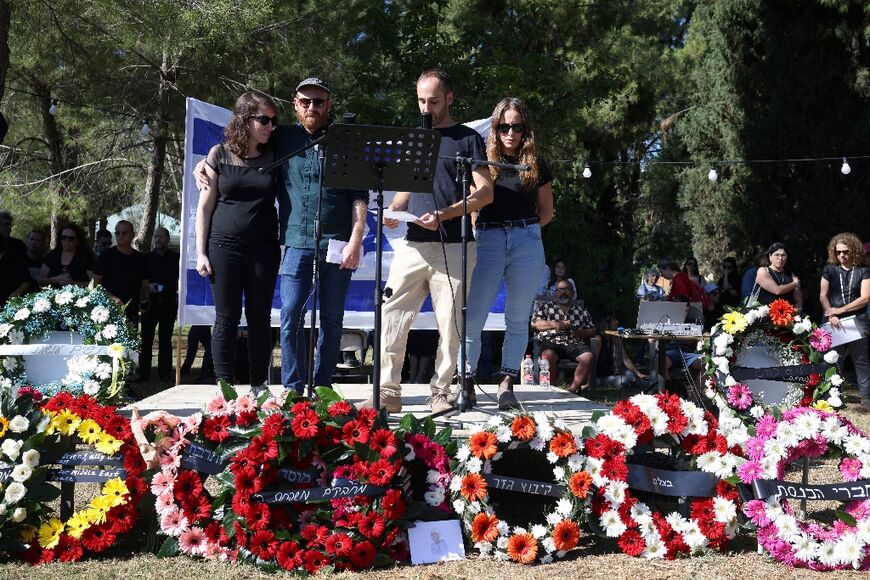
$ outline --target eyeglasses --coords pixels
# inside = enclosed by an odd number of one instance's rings
[[[248,117],[251,118],[258,122],[259,124],[264,126],[270,123],[274,126],[277,126],[278,121],[278,117],[270,117],[266,115],[253,115]]]
[[[846,250],[835,250],[835,253],[838,255],[847,255],[851,252],[848,249]]]
[[[303,109],[307,109],[311,104],[316,109],[322,108],[326,103],[326,99],[321,98],[317,98],[297,97],[296,101]]]
[[[73,241],[77,240],[77,236],[74,235],[72,236],[61,235],[60,237],[61,241]]]
[[[565,293],[572,292],[572,288],[568,287],[559,287],[561,288],[556,288],[556,292],[561,292]]]
[[[512,129],[516,133],[523,133],[525,129],[525,125],[521,123],[517,123],[509,124],[507,123],[497,124],[496,128],[499,133],[506,134]]]

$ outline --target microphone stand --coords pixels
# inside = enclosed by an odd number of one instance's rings
[[[460,356],[458,374],[460,381],[458,396],[451,409],[431,414],[432,419],[457,411],[465,412],[473,408],[478,411],[492,415],[501,415],[501,413],[490,411],[472,405],[469,394],[466,390],[466,381],[471,377],[466,369],[467,365],[466,337],[467,333],[467,264],[468,228],[470,220],[467,203],[469,192],[469,174],[474,166],[494,167],[516,171],[527,171],[530,166],[523,164],[513,164],[483,160],[478,160],[470,157],[457,156],[439,156],[439,159],[450,160],[454,161],[457,167],[456,182],[461,183],[463,211],[461,218],[461,295]]]

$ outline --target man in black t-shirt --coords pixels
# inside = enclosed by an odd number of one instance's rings
[[[142,297],[147,297],[150,291],[147,275],[145,256],[132,247],[134,232],[133,226],[129,221],[120,220],[115,227],[116,245],[102,253],[95,262],[93,279],[103,287],[119,305],[126,305],[125,315],[135,329],[138,325],[140,301]]]
[[[0,236],[5,240],[5,251],[23,257],[26,252],[26,247],[23,241],[17,238],[12,237],[11,232],[12,232],[13,220],[12,214],[3,210],[0,214]]]
[[[149,380],[152,360],[152,348],[155,331],[158,327],[158,374],[162,383],[171,382],[172,358],[172,334],[175,323],[178,301],[179,254],[169,250],[170,234],[165,227],[156,227],[153,238],[153,250],[146,255],[147,273],[150,289],[148,308],[143,308],[138,381],[145,382]]]
[[[25,293],[30,286],[31,280],[21,255],[7,251],[6,246],[7,239],[0,235],[0,307],[4,306],[9,298],[19,296]]]
[[[463,288],[461,284],[461,219],[470,219],[463,211],[461,184],[455,182],[457,167],[451,159],[438,159],[434,181],[434,194],[397,192],[389,206],[390,210],[407,211],[419,217],[416,221],[409,224],[405,244],[395,244],[395,252],[387,283],[393,292],[384,305],[382,313],[383,329],[381,356],[381,406],[394,413],[401,410],[401,377],[408,332],[427,295],[431,294],[433,308],[440,336],[431,391],[430,406],[433,412],[448,410],[450,406],[446,399],[452,380],[459,343],[458,329]],[[454,98],[452,83],[445,71],[434,69],[423,72],[417,83],[417,99],[421,113],[432,113],[433,127],[441,133],[439,156],[486,159],[485,146],[479,134],[472,129],[456,123],[451,117],[449,108]],[[489,172],[483,167],[475,167],[470,176],[473,187],[467,201],[468,212],[474,212],[493,200],[493,188]],[[474,243],[470,242],[468,250],[468,283],[475,264]],[[384,223],[387,227],[396,228],[398,221],[385,218]]]

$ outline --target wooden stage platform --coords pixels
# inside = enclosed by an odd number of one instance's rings
[[[583,427],[589,424],[593,412],[610,410],[608,405],[591,401],[558,388],[532,385],[515,387],[515,394],[526,412],[549,412],[564,420],[574,433],[580,434]],[[125,409],[129,410],[136,406],[142,415],[155,410],[164,410],[180,416],[186,416],[203,410],[205,403],[219,393],[220,389],[213,385],[178,385],[129,405]],[[440,424],[450,425],[458,435],[466,435],[473,425],[483,425],[498,409],[495,399],[498,385],[490,384],[479,387],[477,393],[480,410],[474,409],[438,419]],[[403,385],[403,410],[401,415],[394,415],[396,419],[409,412],[422,419],[430,413],[426,402],[430,392],[428,384]],[[371,384],[335,384],[335,389],[351,402],[356,403],[363,401],[371,395]],[[236,388],[240,395],[248,392],[248,387],[241,386]],[[270,388],[277,393],[281,388],[278,384]]]

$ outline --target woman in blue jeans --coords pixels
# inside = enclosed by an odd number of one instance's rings
[[[500,373],[502,377],[498,392],[499,407],[503,409],[515,408],[518,404],[513,391],[528,341],[529,319],[545,260],[540,228],[551,221],[553,213],[552,176],[546,163],[538,156],[531,119],[525,104],[517,98],[504,98],[495,108],[486,142],[488,160],[493,161],[529,165],[529,171],[520,172],[491,168],[494,185],[494,201],[480,210],[475,226],[476,250],[477,258],[469,290],[466,346],[468,363],[472,369],[476,368],[480,354],[482,328],[504,280],[506,290],[505,315],[506,328]],[[473,385],[467,381],[465,386],[473,400]]]

